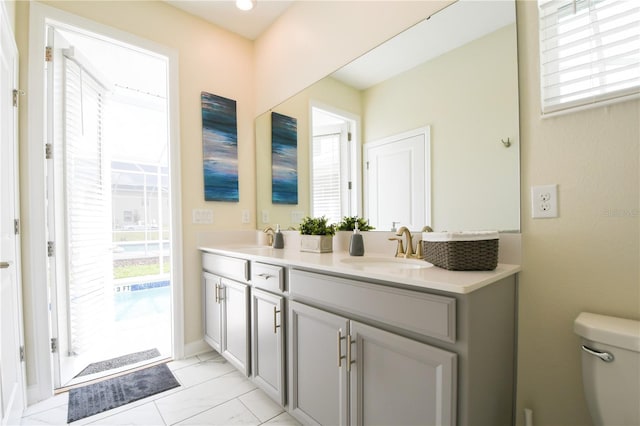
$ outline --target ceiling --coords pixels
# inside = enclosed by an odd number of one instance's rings
[[[285,12],[287,8],[293,4],[293,0],[257,0],[256,6],[250,11],[242,11],[236,8],[234,0],[164,0],[168,3],[193,15],[197,16],[218,26],[251,40],[255,40],[281,15]]]

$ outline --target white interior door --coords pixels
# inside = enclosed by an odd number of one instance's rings
[[[390,230],[394,224],[407,227],[412,230],[419,230],[426,225],[430,225],[430,194],[429,129],[428,127],[396,135],[364,145],[365,177],[365,215],[377,230]]]
[[[102,120],[105,92],[104,86],[96,79],[96,74],[77,51],[53,27],[48,30],[48,45],[52,47],[52,61],[48,63],[48,114],[50,138],[53,142],[52,157],[48,162],[49,197],[48,202],[48,224],[49,238],[54,244],[55,249],[50,255],[50,268],[54,289],[52,293],[52,334],[57,343],[57,348],[54,352],[54,383],[56,387],[64,386],[91,361],[96,359],[99,342],[105,330],[111,298],[107,297],[112,280],[110,243],[111,237],[111,221],[109,168],[102,142]]]
[[[18,52],[6,16],[4,7],[0,6],[0,131],[0,321],[0,339],[2,343],[0,347],[0,424],[20,424],[20,420],[25,404],[25,380],[21,289],[19,223],[19,215],[17,143],[17,108],[18,94],[13,91],[17,89],[17,76]]]

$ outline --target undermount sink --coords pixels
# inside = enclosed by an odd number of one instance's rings
[[[380,257],[351,257],[342,259],[341,262],[356,267],[364,269],[392,270],[403,269],[422,269],[432,267],[433,265],[423,260],[417,259],[394,258]]]

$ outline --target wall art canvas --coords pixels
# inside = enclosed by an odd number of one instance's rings
[[[202,116],[203,160],[204,192],[206,201],[220,201],[235,202],[239,201],[238,167],[237,124],[236,101],[208,93],[201,92]]]
[[[273,112],[272,114],[272,203],[277,204],[298,204],[298,182],[297,159],[297,119]]]

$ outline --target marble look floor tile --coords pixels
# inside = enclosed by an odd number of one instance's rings
[[[28,407],[23,413],[23,417],[29,416],[41,412],[46,411],[50,409],[62,406],[68,406],[68,391],[63,393],[59,394],[40,402],[34,404]]]
[[[214,426],[233,425],[258,425],[262,422],[256,417],[237,399],[229,401],[204,412],[178,423],[180,425],[210,425]]]
[[[208,360],[173,371],[173,373],[180,382],[182,386],[187,387],[199,384],[206,381],[229,373],[235,370],[233,366],[227,362],[224,358],[220,357],[221,358],[212,358]]]
[[[160,412],[166,423],[171,424],[181,421],[221,404],[255,389],[255,386],[246,378],[236,371],[228,374],[185,389],[163,398],[156,399],[156,404]]]
[[[44,425],[58,425],[67,424],[67,405],[62,405],[57,407],[28,416],[22,418],[21,425],[27,426]]]
[[[212,351],[197,355],[197,358],[201,361],[205,361],[213,359],[225,359],[217,352],[212,350]]]
[[[87,423],[91,425],[142,425],[146,426],[151,425],[165,425],[164,421],[154,402],[149,402],[139,406],[125,410],[113,415],[109,415],[93,422]]]
[[[297,426],[302,426],[297,420],[287,413],[283,411],[283,413],[272,419],[262,424],[269,425],[276,425]]]
[[[185,367],[193,365],[198,363],[201,361],[195,356],[180,360],[176,360],[168,362],[167,365],[171,371],[175,371]]]
[[[262,423],[273,418],[284,411],[283,409],[262,391],[258,389],[255,390],[243,395],[238,398],[255,416],[259,418]]]

